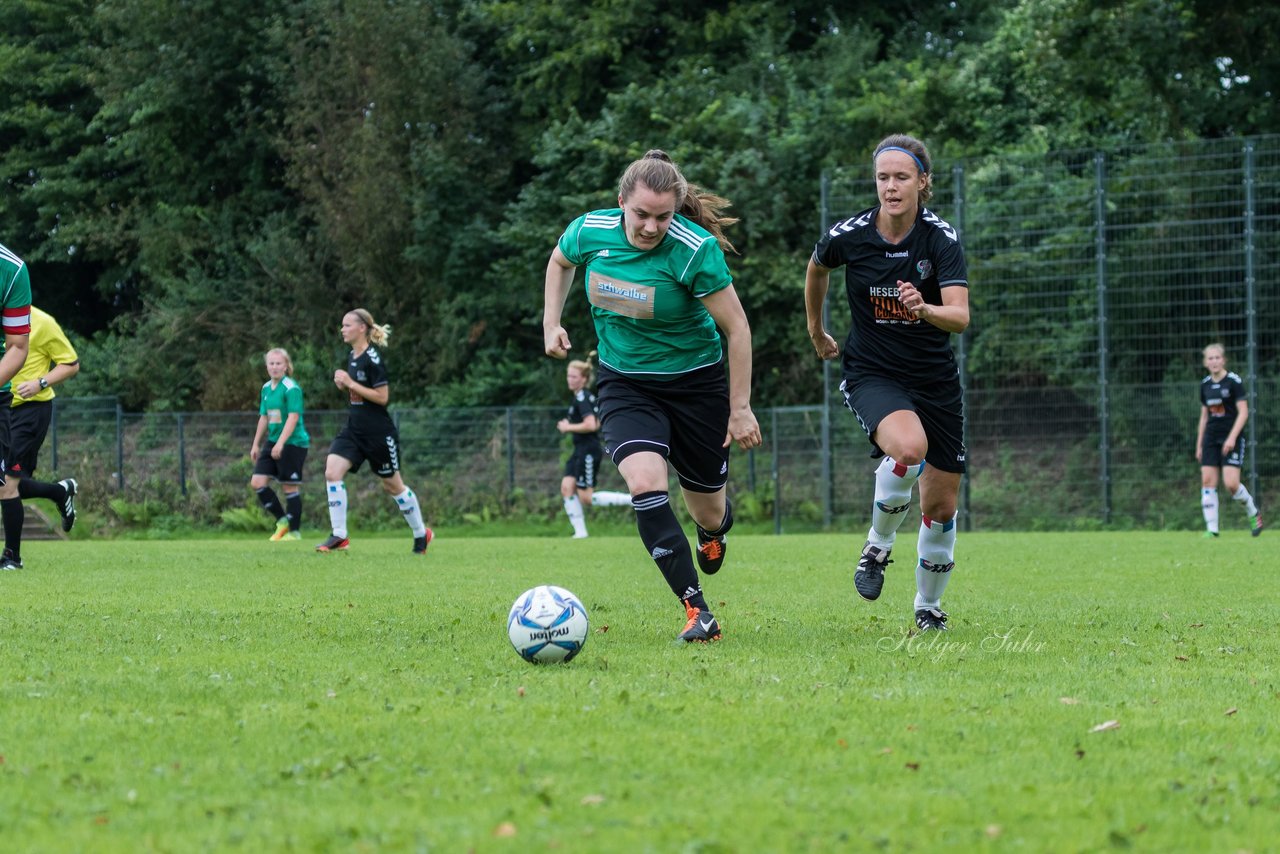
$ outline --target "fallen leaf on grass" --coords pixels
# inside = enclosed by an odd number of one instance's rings
[[[1088,731],[1094,733],[1107,731],[1117,729],[1120,727],[1120,723],[1116,720],[1109,720],[1095,726]]]
[[[1176,658],[1174,659],[1181,661],[1189,661],[1189,658],[1185,656],[1179,655],[1174,657]]]
[[[1078,699],[1070,697],[1061,697],[1060,702],[1065,705],[1076,705],[1080,702]]]
[[[609,629],[609,624],[604,624],[597,628],[597,633],[606,633]]]
[[[1085,755],[1085,751],[1081,749],[1076,749],[1074,752],[1077,758],[1078,759],[1082,759]]]
[[[986,827],[986,835],[990,838],[994,839],[1000,836],[1002,832],[1002,827],[997,824],[991,824]]]
[[[517,696],[521,697],[525,696],[526,692],[525,688],[522,686],[518,686],[517,691]]]
[[[604,803],[605,799],[603,795],[597,794],[590,794],[583,797],[580,803],[585,806],[596,806]]]
[[[905,767],[913,771],[919,771],[920,763],[905,763]]]
[[[1236,707],[1231,707],[1225,711],[1224,716],[1231,716],[1236,714],[1239,708]]]
[[[1204,623],[1200,622],[1202,623],[1197,623],[1189,624],[1189,627],[1196,628],[1203,627]]]
[[[492,833],[493,837],[504,838],[514,837],[517,832],[516,826],[511,822],[502,822],[493,829]]]

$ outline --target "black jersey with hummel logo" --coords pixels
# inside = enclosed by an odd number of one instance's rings
[[[576,392],[568,410],[566,418],[570,424],[582,424],[588,416],[595,416],[598,423],[599,419],[598,402],[596,396],[585,389],[581,389]],[[575,448],[595,446],[600,444],[598,432],[588,433],[571,432]]]
[[[353,431],[363,434],[384,435],[388,425],[392,423],[386,407],[368,400],[349,390],[349,426]],[[349,354],[346,367],[347,373],[355,382],[372,389],[387,385],[389,381],[386,366],[376,346],[371,345],[357,357],[353,351]]]
[[[843,350],[842,369],[846,378],[866,372],[897,378],[908,384],[929,383],[955,377],[957,370],[949,333],[915,316],[898,301],[897,280],[912,282],[928,304],[942,305],[942,287],[968,287],[966,260],[955,229],[926,208],[921,208],[911,231],[900,243],[889,243],[874,226],[879,205],[833,225],[814,248],[814,263],[829,269],[845,267],[846,291],[853,322]]]
[[[1245,388],[1239,375],[1229,371],[1221,380],[1214,380],[1211,375],[1203,378],[1200,388],[1200,399],[1208,414],[1205,426],[1205,435],[1220,443],[1226,439],[1234,425],[1238,410],[1238,403],[1245,399]]]

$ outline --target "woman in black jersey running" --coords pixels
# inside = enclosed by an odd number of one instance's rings
[[[599,436],[600,422],[596,395],[590,392],[593,367],[589,360],[574,360],[567,363],[566,380],[572,398],[565,417],[556,422],[559,433],[572,435],[573,452],[564,467],[560,490],[566,514],[574,530],[573,538],[580,539],[588,537],[584,508],[593,504],[605,506],[631,506],[631,499],[628,493],[595,490],[600,464],[604,454]]]
[[[963,332],[969,324],[968,282],[964,255],[955,229],[923,206],[932,196],[930,156],[922,142],[910,136],[894,134],[877,145],[872,157],[879,204],[832,226],[816,246],[807,268],[805,294],[808,331],[819,357],[831,360],[843,351],[823,326],[822,313],[831,271],[843,265],[852,323],[842,355],[842,393],[874,447],[873,456],[884,458],[877,468],[871,526],[853,579],[859,595],[871,601],[879,597],[896,532],[909,508],[913,484],[919,481],[921,513],[916,574],[915,622],[921,631],[945,630],[947,617],[939,603],[953,567],[959,487],[966,463],[961,386],[949,335]]]
[[[398,432],[387,410],[389,395],[388,373],[379,348],[385,345],[390,333],[389,326],[376,324],[368,310],[358,308],[344,315],[341,328],[342,339],[352,348],[344,368],[334,372],[335,386],[348,395],[350,419],[332,443],[326,460],[325,477],[332,531],[331,536],[315,548],[321,553],[349,548],[347,524],[347,493],[343,480],[347,472],[358,470],[365,460],[381,481],[383,490],[393,498],[413,533],[413,554],[424,555],[434,534],[424,523],[417,496],[404,483],[400,474],[400,456]]]

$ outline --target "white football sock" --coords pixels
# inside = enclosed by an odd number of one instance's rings
[[[347,526],[347,492],[342,481],[336,482],[327,482],[328,506],[332,532],[335,536],[346,539],[348,535]]]
[[[595,491],[592,496],[592,504],[602,506],[631,506],[632,502],[631,496],[627,493],[612,491]]]
[[[886,456],[881,462],[876,471],[871,527],[867,537],[871,544],[880,548],[892,548],[896,537],[896,532],[904,520],[910,506],[912,487],[918,479],[925,464],[921,463],[913,466],[906,466]]]
[[[1215,534],[1219,532],[1219,508],[1217,491],[1213,488],[1202,488],[1202,511],[1207,530]]]
[[[406,487],[404,492],[393,497],[406,521],[410,526],[415,538],[426,536],[426,528],[416,494]]]
[[[946,522],[922,517],[918,543],[919,560],[916,568],[917,592],[914,609],[940,608],[940,601],[949,581],[954,561],[954,550],[956,539],[955,517]]]
[[[580,538],[588,536],[582,505],[576,493],[568,497],[564,498],[564,505],[565,511],[574,529],[574,536]]]
[[[1246,513],[1250,517],[1257,515],[1257,508],[1250,494],[1242,483],[1232,497],[1237,502],[1244,504]]]

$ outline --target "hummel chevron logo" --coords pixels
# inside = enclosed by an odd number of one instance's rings
[[[674,551],[659,546],[654,548],[650,556],[655,560],[672,555]]]
[[[709,632],[714,625],[714,619],[710,620],[700,620],[699,623],[700,628],[705,632]]]

